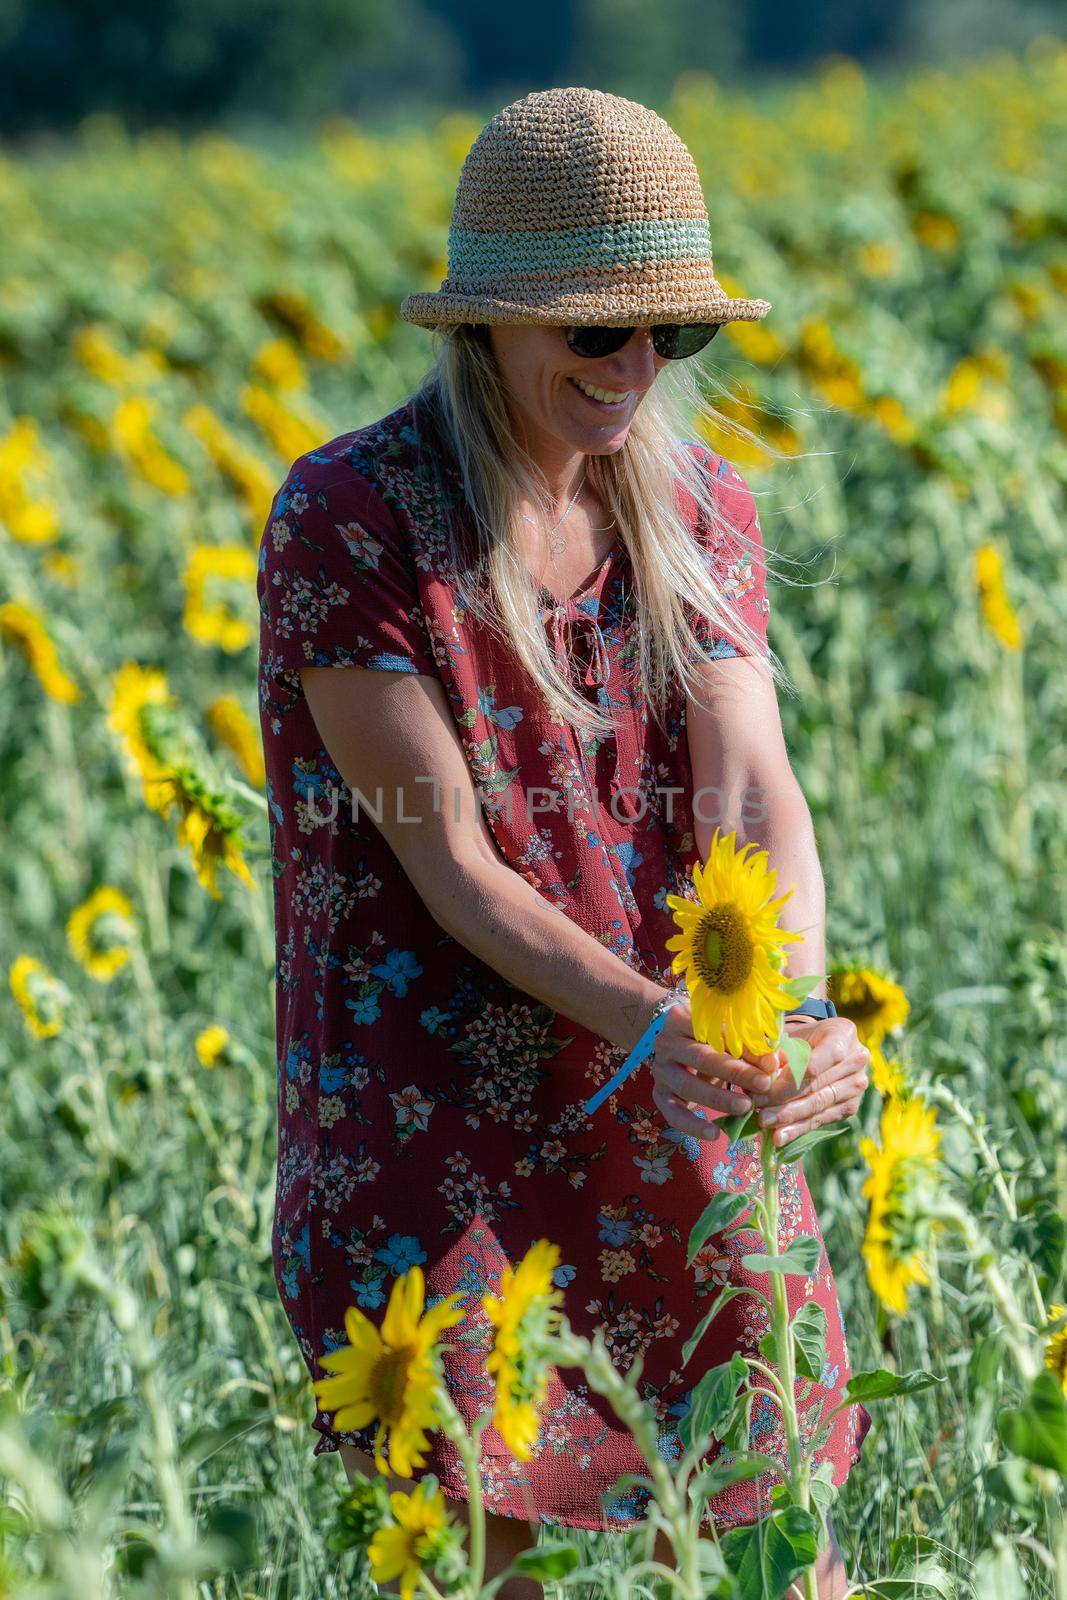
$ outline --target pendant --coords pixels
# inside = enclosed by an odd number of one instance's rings
[[[549,544],[550,551],[552,555],[557,555],[563,553],[567,548],[567,540],[561,535],[550,537]]]

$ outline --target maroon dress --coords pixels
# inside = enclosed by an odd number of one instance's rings
[[[663,984],[674,983],[666,941],[677,930],[665,896],[693,892],[689,874],[696,861],[684,695],[677,691],[664,733],[633,685],[634,610],[625,546],[618,540],[588,584],[561,607],[543,590],[543,616],[565,664],[619,720],[618,736],[583,737],[554,719],[515,658],[468,612],[460,579],[447,561],[446,515],[471,528],[457,465],[431,422],[411,402],[298,458],[276,496],[259,546],[260,696],[275,890],[279,1133],[273,1255],[277,1289],[312,1378],[324,1377],[317,1358],[343,1343],[349,1303],[380,1323],[395,1278],[419,1262],[430,1303],[458,1288],[468,1308],[444,1363],[449,1390],[468,1422],[492,1405],[494,1387],[483,1366],[491,1335],[479,1296],[498,1291],[502,1266],[543,1236],[560,1245],[565,1311],[579,1334],[601,1328],[620,1372],[642,1355],[641,1392],[656,1415],[659,1449],[668,1462],[683,1453],[678,1428],[702,1373],[737,1351],[757,1353],[768,1313],[750,1294],[731,1299],[683,1370],[680,1350],[723,1284],[751,1282],[769,1293],[769,1278],[747,1273],[739,1257],[761,1246],[754,1231],[708,1241],[691,1267],[684,1260],[691,1226],[717,1190],[761,1191],[756,1141],[698,1140],[666,1126],[655,1108],[646,1064],[590,1116],[581,1107],[625,1057],[608,1042],[509,982],[434,922],[367,810],[357,812],[311,716],[299,679],[300,666],[355,666],[439,677],[502,860],[621,959]],[[533,1460],[517,1462],[491,1424],[484,1433],[481,1478],[490,1512],[591,1529],[623,1529],[644,1514],[647,1491],[612,1488],[620,1474],[646,1470],[630,1435],[576,1368],[553,1372]],[[704,446],[696,445],[727,512],[754,543],[754,558],[688,515],[727,595],[765,641],[768,609],[755,504],[739,472]],[[800,1411],[805,1442],[840,1399],[851,1372],[834,1277],[825,1251],[810,1278],[787,1278],[791,1308],[813,1298],[827,1312],[826,1366]],[[816,1455],[843,1484],[871,1420],[856,1404],[839,1412]],[[725,1491],[709,1504],[718,1527],[753,1521],[770,1510],[771,1472]],[[800,1232],[822,1237],[800,1162],[784,1169],[781,1248]],[[754,1446],[788,1463],[779,1407],[761,1392],[753,1409]],[[456,1449],[437,1431],[427,1463],[447,1495],[466,1498],[466,1481]],[[315,1455],[347,1443],[369,1452],[375,1428],[339,1434],[319,1409]],[[538,784],[565,797],[554,812],[525,797]],[[701,623],[709,656],[739,652]]]

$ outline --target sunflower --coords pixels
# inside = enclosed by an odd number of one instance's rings
[[[215,699],[207,708],[206,719],[221,744],[227,747],[236,757],[250,784],[262,789],[265,785],[265,768],[259,733],[235,695],[224,695]]]
[[[861,1192],[871,1201],[863,1249],[870,1286],[886,1308],[900,1315],[905,1314],[910,1286],[929,1282],[923,1258],[933,1224],[930,1213],[939,1177],[940,1132],[935,1128],[936,1110],[916,1095],[904,1100],[892,1095],[884,1104],[881,1121],[881,1148],[866,1136],[860,1140],[860,1151],[870,1170]]]
[[[82,699],[81,689],[61,665],[55,645],[40,614],[22,601],[10,600],[0,606],[0,636],[8,640],[20,649],[45,692],[53,699],[62,703],[76,703]]]
[[[998,548],[991,542],[985,542],[975,551],[974,566],[974,579],[984,620],[989,629],[1008,650],[1017,651],[1022,648],[1023,638],[1017,615],[1008,596],[1001,557]]]
[[[757,1055],[766,1052],[780,1036],[779,1014],[793,1004],[793,996],[782,986],[783,944],[801,939],[801,933],[780,929],[776,918],[793,891],[773,899],[777,874],[768,867],[768,854],[751,843],[736,853],[733,833],[721,839],[717,827],[705,866],[695,865],[692,873],[699,900],[668,894],[666,898],[682,931],[667,941],[666,948],[676,951],[672,965],[674,972],[684,972],[692,1010],[694,1037],[702,1041],[739,1058],[744,1048]]]
[[[381,1584],[399,1575],[401,1600],[413,1600],[420,1572],[426,1564],[432,1563],[439,1536],[447,1527],[447,1513],[444,1499],[439,1489],[427,1480],[422,1480],[411,1494],[397,1490],[390,1494],[390,1505],[395,1523],[378,1528],[367,1547],[372,1576],[376,1584]]]
[[[319,1365],[334,1375],[314,1382],[312,1387],[323,1407],[331,1410],[337,1430],[357,1429],[378,1420],[373,1454],[378,1471],[408,1477],[425,1462],[426,1430],[436,1422],[436,1392],[440,1381],[432,1359],[439,1332],[463,1319],[462,1292],[453,1291],[424,1314],[425,1282],[421,1268],[415,1264],[395,1282],[380,1330],[357,1308],[349,1305],[344,1316],[349,1343],[319,1359]],[[382,1453],[388,1435],[388,1461]]]
[[[196,1053],[201,1065],[206,1068],[214,1068],[222,1058],[231,1038],[228,1030],[220,1024],[213,1024],[202,1030],[197,1036],[195,1042]]]
[[[250,617],[242,614],[242,601],[247,606],[247,595],[256,575],[256,556],[244,545],[218,547],[200,544],[193,547],[188,559],[185,577],[186,594],[184,624],[191,637],[201,644],[218,646],[228,653],[235,653],[252,642],[255,630]]]
[[[888,1060],[878,1044],[871,1049],[871,1060],[870,1064],[872,1080],[877,1091],[884,1098],[894,1095],[901,1095],[905,1090],[907,1080],[902,1062],[897,1059]]]
[[[64,1023],[66,1008],[70,1001],[70,992],[62,981],[49,972],[41,962],[28,954],[20,954],[9,967],[9,981],[12,992],[22,1012],[25,1023],[31,1034],[38,1038],[50,1038],[59,1034]]]
[[[143,667],[132,661],[124,664],[115,674],[107,726],[121,736],[128,771],[141,779],[147,805],[163,816],[167,815],[174,801],[177,783],[171,768],[162,760],[151,727],[150,708],[167,708],[173,704],[165,675],[158,669]]]
[[[1050,1338],[1045,1351],[1045,1367],[1055,1374],[1062,1388],[1065,1398],[1067,1398],[1067,1324],[1063,1324]],[[1060,1304],[1054,1304],[1049,1307],[1049,1316],[1052,1321],[1059,1321],[1067,1315],[1067,1306]]]
[[[214,805],[215,796],[202,791],[198,796],[182,795],[183,817],[177,828],[177,839],[191,854],[198,881],[216,900],[222,898],[216,881],[220,862],[252,890],[257,887],[241,852],[235,831],[236,819],[229,808]]]
[[[886,976],[870,968],[859,967],[832,970],[828,982],[829,994],[839,1014],[846,1016],[855,1023],[860,1042],[873,1051],[879,1045],[886,1034],[902,1027],[910,1011],[910,1005],[904,990]]]
[[[488,1372],[494,1376],[496,1392],[493,1421],[509,1449],[519,1460],[531,1459],[538,1429],[538,1410],[546,1395],[549,1342],[558,1325],[562,1291],[552,1285],[552,1275],[559,1262],[559,1247],[543,1238],[532,1245],[516,1267],[507,1262],[502,1271],[499,1296],[484,1295],[481,1302],[495,1330],[493,1346],[486,1363]]]
[[[81,905],[72,912],[67,924],[68,942],[73,955],[91,976],[101,982],[110,982],[129,959],[129,947],[135,935],[132,903],[120,889],[102,885]]]

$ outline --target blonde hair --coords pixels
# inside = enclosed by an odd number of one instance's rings
[[[748,548],[745,533],[726,519],[710,473],[686,441],[695,416],[702,411],[728,430],[755,439],[748,429],[722,416],[704,397],[691,358],[661,372],[637,409],[622,448],[613,454],[587,457],[587,482],[613,517],[631,561],[636,609],[636,672],[639,689],[661,726],[674,679],[690,691],[696,666],[708,658],[684,613],[687,604],[709,621],[714,632],[763,656],[763,645],[719,589],[675,495],[679,483],[695,501],[699,517],[730,535],[739,551]],[[523,495],[535,506],[547,529],[550,506],[534,462],[515,437],[502,373],[485,334],[472,324],[456,324],[433,336],[440,343],[433,365],[413,395],[417,417],[426,407],[454,452],[477,536],[473,552],[454,541],[450,558],[461,581],[464,604],[514,651],[556,716],[603,735],[614,722],[562,677],[540,616],[538,587],[524,560],[517,536],[519,498]],[[786,681],[778,658],[770,651],[765,658],[776,683]]]

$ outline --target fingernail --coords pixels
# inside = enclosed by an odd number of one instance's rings
[[[761,1119],[762,1123],[766,1126],[773,1126],[776,1122],[779,1114],[777,1109],[772,1108],[769,1110],[765,1111]]]
[[[758,1074],[753,1077],[753,1082],[756,1088],[761,1091],[767,1090],[771,1087],[773,1080],[771,1076],[764,1074]]]
[[[752,1109],[752,1105],[749,1099],[742,1097],[736,1097],[735,1104],[738,1111],[748,1111]]]
[[[754,1105],[761,1107],[765,1106],[768,1102],[768,1096],[760,1094],[756,1094],[751,1097]]]

